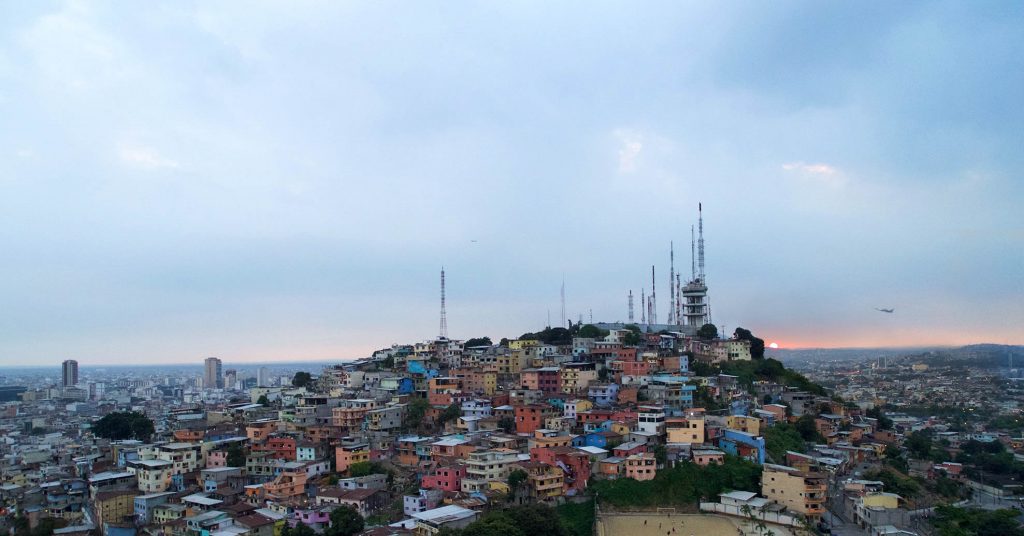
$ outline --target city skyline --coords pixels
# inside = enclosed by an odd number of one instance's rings
[[[437,336],[439,269],[447,270],[447,322],[453,339],[516,337],[558,317],[563,279],[569,319],[626,321],[628,296],[650,291],[650,265],[657,266],[658,318],[666,318],[669,244],[676,246],[676,269],[687,274],[685,247],[703,202],[711,319],[729,333],[739,325],[782,347],[872,347],[1023,343],[1024,226],[1016,206],[1024,191],[1020,175],[1024,114],[1016,101],[1024,91],[1022,14],[1009,4],[697,5],[662,3],[581,11],[575,6],[406,6],[403,18],[381,5],[272,6],[156,4],[125,9],[94,3],[14,4],[0,26],[0,113],[13,128],[0,129],[0,208],[8,223],[0,237],[8,261],[0,265],[0,366],[42,361],[183,363],[214,355],[231,362],[359,358],[383,347]]]

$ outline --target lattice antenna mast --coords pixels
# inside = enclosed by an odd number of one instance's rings
[[[655,268],[653,264],[651,268],[652,284],[652,293],[650,297],[651,303],[651,310],[649,319],[651,324],[657,324],[657,316],[656,293]]]
[[[699,202],[698,240],[698,262],[699,276],[702,283],[706,285],[705,276],[705,254],[703,233],[702,204]]]
[[[675,282],[674,259],[674,243],[670,241],[670,254],[669,295],[670,299],[669,303],[668,324],[675,324],[675,305],[676,301]]]
[[[446,314],[446,302],[445,279],[445,271],[442,266],[441,273],[441,299],[440,322],[440,329],[439,338],[446,339],[448,336],[448,330]]]
[[[682,325],[683,321],[682,314],[682,302],[683,304],[682,296],[681,275],[678,273],[675,274],[676,279],[675,283],[676,287],[676,304],[675,315],[676,325]]]
[[[647,321],[646,310],[647,304],[644,291],[642,288],[641,293],[641,323],[646,325]]]
[[[628,294],[628,321],[633,324],[634,318],[634,301],[631,289]]]
[[[696,268],[695,240],[694,226],[691,224],[691,281],[695,280],[697,275]]]

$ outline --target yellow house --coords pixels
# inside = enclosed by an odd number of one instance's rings
[[[626,438],[632,431],[629,425],[621,422],[615,422],[610,425],[610,431],[620,435]]]
[[[891,509],[895,509],[899,507],[900,496],[893,493],[872,493],[862,497],[864,507],[871,507]]]
[[[705,423],[704,419],[683,419],[666,422],[667,440],[670,443],[682,443],[699,444],[705,442]]]
[[[821,516],[824,510],[824,503],[827,497],[827,478],[824,473],[814,472],[807,472],[791,467],[772,464],[764,464],[762,475],[762,495],[771,501],[781,504],[791,511],[801,514],[809,518],[817,518]]]
[[[755,436],[759,436],[760,423],[760,419],[754,417],[739,415],[727,416],[726,422],[729,429],[738,430]]]
[[[541,341],[537,340],[513,340],[508,342],[508,346],[510,350],[521,350],[541,345]]]
[[[105,523],[120,523],[134,520],[134,499],[139,494],[139,490],[120,490],[116,491],[102,491],[98,492],[94,501],[97,525],[101,526]]]

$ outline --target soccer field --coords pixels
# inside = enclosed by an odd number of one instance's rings
[[[753,536],[759,533],[750,523],[739,519],[716,515],[684,514],[650,514],[601,514],[597,522],[597,536],[738,536],[742,534]],[[769,528],[775,536],[794,536],[793,532],[788,528],[770,524]]]

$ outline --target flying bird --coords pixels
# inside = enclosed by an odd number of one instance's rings
[[[876,308],[876,310],[881,312],[888,313],[894,313],[894,308]]]

